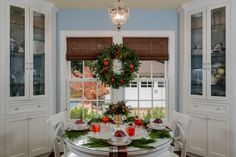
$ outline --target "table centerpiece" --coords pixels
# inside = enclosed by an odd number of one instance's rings
[[[126,117],[130,114],[129,108],[126,105],[124,101],[119,101],[116,103],[111,103],[104,113],[105,116],[109,116],[113,117],[113,120],[115,121],[113,121],[117,126],[118,129],[120,125],[121,124],[123,123],[123,116],[127,116]]]

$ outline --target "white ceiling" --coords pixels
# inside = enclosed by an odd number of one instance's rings
[[[47,0],[53,3],[60,9],[70,9],[74,8],[81,9],[106,9],[115,3],[116,0]],[[180,4],[191,0],[122,0],[129,8],[146,9],[170,9],[177,8]]]

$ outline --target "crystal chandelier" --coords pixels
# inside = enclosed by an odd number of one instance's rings
[[[111,18],[112,22],[117,28],[119,30],[120,30],[122,25],[126,23],[129,15],[129,8],[125,5],[124,4],[124,3],[119,0],[117,0],[117,1],[113,6],[109,8],[109,14]]]

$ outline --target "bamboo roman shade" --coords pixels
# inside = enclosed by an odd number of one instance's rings
[[[140,58],[140,60],[155,60],[162,61],[167,60],[169,59],[168,50],[168,38],[164,37],[163,38],[155,37],[124,37],[123,40],[123,44],[130,48],[131,49],[135,50],[138,54]]]
[[[112,37],[68,37],[67,40],[67,48],[66,59],[69,60],[96,60],[98,56],[102,54],[104,49],[107,48],[108,48],[112,45],[113,39],[112,41]]]

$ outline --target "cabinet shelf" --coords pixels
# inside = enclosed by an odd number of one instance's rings
[[[18,52],[14,53],[12,53],[11,52],[10,57],[25,57],[25,52]]]
[[[203,52],[203,49],[192,49],[191,51],[191,55],[194,56],[202,56]]]
[[[203,29],[202,27],[197,27],[195,28],[191,28],[192,31],[201,31],[202,33]]]
[[[212,50],[211,57],[216,58],[225,58],[225,52],[213,51]]]
[[[24,28],[26,26],[22,23],[18,23],[10,21],[10,24],[13,25],[18,26]]]
[[[214,24],[210,26],[215,27],[221,27],[219,26],[225,27],[226,24],[224,23],[220,23],[218,24]]]

